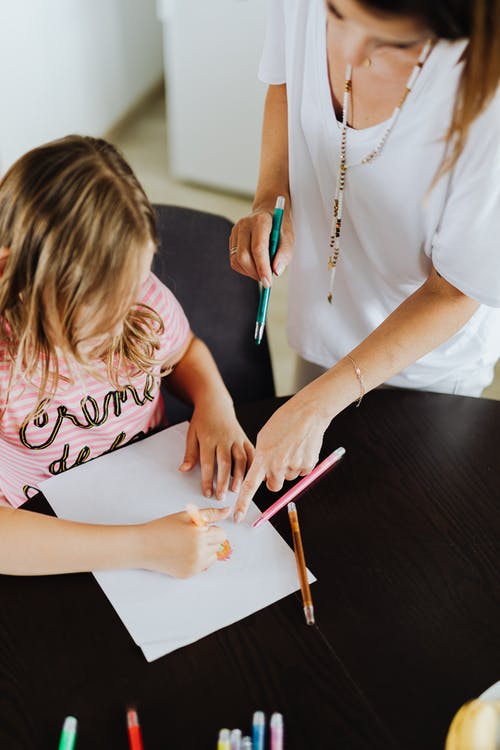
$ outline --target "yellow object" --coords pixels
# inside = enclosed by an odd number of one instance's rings
[[[446,741],[445,750],[500,750],[500,700],[487,700],[475,699],[463,705],[456,714],[450,726]]]
[[[230,558],[232,554],[232,549],[230,543],[227,538],[220,546],[216,553],[217,559],[220,560],[226,560]]]

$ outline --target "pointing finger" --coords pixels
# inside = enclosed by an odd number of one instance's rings
[[[259,487],[265,478],[266,475],[264,467],[254,459],[254,460],[241,486],[241,489],[236,502],[234,512],[234,520],[237,524],[243,520],[249,505]]]

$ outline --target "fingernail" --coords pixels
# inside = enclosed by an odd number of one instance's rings
[[[240,488],[241,484],[240,482],[237,482],[233,484],[232,491],[236,493],[238,493]]]
[[[206,498],[210,498],[212,495],[212,491],[208,489],[205,489],[203,493]]]
[[[282,273],[284,269],[284,267],[282,263],[280,262],[278,262],[275,269],[275,275],[279,277]]]
[[[243,519],[243,515],[242,511],[237,511],[234,515],[234,522],[236,523],[240,523]]]
[[[182,471],[186,470],[191,467],[191,465],[188,461],[184,462],[179,466],[179,470]]]
[[[271,283],[268,278],[264,277],[261,281],[262,286],[267,289],[271,287]]]

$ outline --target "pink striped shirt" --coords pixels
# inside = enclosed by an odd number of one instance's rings
[[[79,384],[61,382],[54,397],[45,405],[40,415],[23,426],[25,419],[37,403],[37,386],[13,385],[7,406],[0,423],[0,503],[18,507],[36,492],[41,481],[126,443],[164,423],[163,404],[160,391],[159,365],[152,374],[130,377],[123,392],[118,391],[108,382],[86,373]],[[165,330],[160,339],[160,349],[155,355],[162,362],[175,362],[175,357],[186,345],[190,330],[186,316],[174,295],[151,273],[142,288],[140,301],[156,310],[164,322]],[[0,394],[5,394],[8,386],[10,363],[0,356]],[[106,366],[100,361],[95,370],[105,375]]]

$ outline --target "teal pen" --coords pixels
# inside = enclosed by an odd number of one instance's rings
[[[77,725],[78,723],[76,718],[72,716],[69,716],[65,718],[59,743],[58,750],[71,750],[75,747],[77,730]]]
[[[285,202],[284,196],[278,196],[275,207],[272,220],[272,226],[269,241],[269,250],[270,262],[272,263],[278,247],[282,221]],[[266,320],[270,294],[270,288],[261,287],[259,303],[257,312],[254,339],[258,346],[262,341]]]

